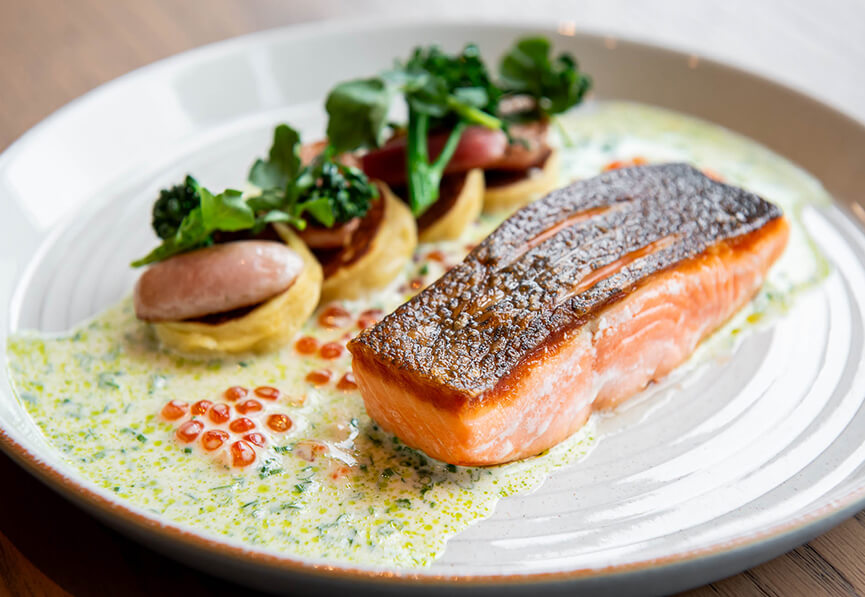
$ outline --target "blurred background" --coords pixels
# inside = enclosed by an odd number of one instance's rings
[[[148,63],[200,45],[259,30],[324,19],[378,19],[440,17],[467,22],[502,19],[556,20],[581,30],[659,43],[704,57],[717,58],[789,84],[865,122],[865,3],[861,0],[829,0],[825,2],[784,0],[701,2],[683,0],[441,0],[422,2],[389,0],[0,0],[0,150],[58,107],[98,85]]]

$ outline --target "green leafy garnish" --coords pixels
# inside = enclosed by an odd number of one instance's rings
[[[336,86],[328,95],[325,106],[329,116],[327,131],[329,141],[337,152],[352,151],[361,147],[378,147],[383,143],[387,125],[387,117],[393,96],[393,90],[380,77],[347,81]]]
[[[280,125],[276,130],[268,161],[257,160],[249,174],[249,181],[263,189],[260,196],[251,198],[249,202],[253,209],[270,212],[265,218],[281,218],[275,221],[289,221],[301,230],[306,224],[302,217],[306,214],[327,228],[366,214],[372,200],[378,196],[378,190],[359,169],[342,164],[335,159],[335,149],[330,145],[307,166],[301,167],[299,155],[300,143],[299,135],[287,125]]]
[[[252,237],[271,223],[285,222],[300,230],[305,229],[307,216],[327,227],[365,215],[372,200],[378,196],[377,189],[360,170],[339,163],[334,157],[334,149],[328,148],[305,168],[300,164],[300,135],[288,125],[282,124],[275,128],[273,143],[267,160],[257,159],[249,173],[249,181],[261,189],[261,194],[245,199],[240,191],[228,189],[216,196],[189,175],[183,184],[161,192],[153,208],[153,227],[163,242],[146,256],[133,262],[133,268],[164,260],[178,254],[214,244],[214,233],[248,231]]]
[[[534,98],[531,114],[507,115],[508,120],[518,117],[536,119],[558,114],[579,103],[592,83],[578,68],[572,56],[563,54],[551,59],[549,41],[541,36],[520,39],[501,60],[500,83],[493,82],[476,46],[470,43],[458,55],[447,54],[436,46],[416,48],[408,60],[378,77],[348,81],[337,85],[328,96],[326,107],[329,116],[328,137],[333,147],[340,151],[380,147],[391,125],[387,119],[394,96],[402,95],[408,108],[406,163],[409,203],[415,216],[420,216],[438,199],[440,183],[446,167],[452,158],[466,127],[476,125],[508,131],[506,123],[499,114],[499,101],[510,94]],[[427,154],[430,131],[447,128],[450,132],[441,152],[434,160]]]
[[[458,55],[449,55],[436,46],[416,49],[408,60],[377,78],[350,81],[337,85],[329,95],[326,106],[329,117],[328,132],[330,143],[340,151],[379,147],[383,140],[388,126],[387,116],[394,96],[401,93],[407,103],[409,114],[407,129],[407,175],[410,207],[416,216],[422,215],[438,198],[439,187],[445,168],[455,152],[462,134],[468,125],[475,124],[494,129],[503,128],[503,122],[495,115],[501,92],[491,80],[476,45],[469,44]],[[428,153],[429,130],[437,127],[450,128],[451,132],[440,154],[431,162]]]
[[[256,217],[253,211],[242,198],[242,192],[229,189],[215,196],[190,176],[186,176],[185,186],[191,189],[198,202],[197,206],[185,214],[173,235],[163,239],[163,243],[144,257],[132,263],[133,268],[160,261],[177,254],[213,244],[212,234],[217,231],[231,232],[251,228],[255,225]]]
[[[527,37],[519,40],[503,57],[500,64],[500,74],[502,91],[509,94],[526,95],[535,99],[537,112],[534,116],[548,116],[562,113],[580,102],[585,94],[591,86],[591,79],[579,70],[576,60],[571,55],[563,53],[553,59],[550,55],[551,48],[549,40],[544,37]]]
[[[285,124],[281,124],[274,130],[274,140],[269,152],[269,157],[267,161],[259,159],[252,166],[248,178],[251,183],[262,189],[281,188],[296,177],[301,168],[300,149],[300,136],[295,130]]]

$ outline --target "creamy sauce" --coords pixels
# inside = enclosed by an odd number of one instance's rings
[[[129,503],[205,533],[284,553],[338,561],[407,567],[428,565],[444,551],[447,540],[468,526],[491,515],[500,497],[535,490],[552,471],[577,461],[594,444],[594,419],[573,437],[540,456],[507,465],[485,468],[455,467],[432,460],[378,429],[365,413],[358,391],[337,383],[351,369],[348,351],[299,350],[294,344],[267,356],[199,362],[175,356],[159,347],[150,328],[135,319],[129,299],[69,333],[55,337],[23,332],[8,340],[11,380],[21,401],[48,440],[84,477]],[[809,207],[829,200],[815,179],[756,144],[713,125],[654,108],[625,103],[606,103],[583,108],[560,119],[563,183],[597,174],[610,162],[643,158],[650,162],[685,161],[710,169],[728,182],[750,189],[781,206],[792,220],[791,244],[755,300],[699,349],[697,360],[731,349],[744,331],[783,313],[797,293],[824,278],[828,267],[805,233],[801,221]],[[463,257],[469,245],[488,234],[502,219],[485,215],[461,241],[421,245],[414,260],[388,289],[366,300],[340,304],[351,316],[334,328],[319,324],[320,309],[300,332],[307,344],[344,343],[358,331],[357,318],[372,308],[388,313]],[[233,466],[228,444],[245,434],[202,416],[195,417],[208,429],[220,429],[232,439],[210,452],[197,440],[186,444],[175,435],[192,414],[170,421],[161,414],[166,403],[177,400],[188,406],[200,400],[228,403],[232,421],[240,417],[237,401],[225,400],[224,391],[233,385],[248,388],[263,410],[245,413],[261,436],[252,465]],[[272,430],[266,421],[273,414],[288,416],[292,426],[286,431]],[[257,398],[251,389],[269,385],[281,391],[277,400]],[[329,380],[319,386],[306,379],[311,372],[329,371]]]

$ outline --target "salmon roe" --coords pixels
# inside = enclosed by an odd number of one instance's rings
[[[237,467],[244,467],[253,463],[256,458],[255,450],[246,440],[237,440],[232,444],[230,449],[232,458],[232,464]]]
[[[194,415],[204,415],[210,408],[214,404],[210,401],[206,400],[201,400],[192,405],[191,412]]]
[[[241,386],[233,386],[224,391],[224,396],[225,399],[232,402],[240,399],[246,397],[248,393],[247,389]]]
[[[318,370],[308,373],[306,377],[306,381],[314,385],[323,385],[329,382],[331,378],[332,374],[329,370],[325,369],[323,370]]]
[[[282,433],[288,430],[292,427],[292,421],[286,414],[273,414],[268,417],[267,422],[268,427],[273,431]]]
[[[257,446],[261,447],[265,447],[266,443],[266,439],[261,433],[255,432],[243,436],[243,439]]]
[[[409,286],[412,290],[418,290],[422,288],[424,284],[424,283],[423,279],[419,278],[415,278],[410,281]]]
[[[228,428],[233,432],[238,433],[244,433],[251,430],[255,428],[255,423],[250,419],[245,417],[241,417],[232,421]]]
[[[346,372],[337,383],[337,388],[344,391],[348,391],[357,389],[357,384],[354,376],[352,372]]]
[[[211,407],[208,413],[208,417],[213,423],[220,424],[227,422],[230,418],[230,410],[229,406],[223,403],[217,403]]]
[[[296,351],[301,354],[312,354],[316,352],[318,348],[318,341],[313,336],[303,336],[296,341],[295,346]]]
[[[362,312],[359,316],[357,322],[358,329],[366,329],[373,326],[381,319],[382,311],[377,309],[371,309]]]
[[[250,399],[238,404],[235,408],[238,412],[242,414],[246,414],[252,412],[260,412],[263,408],[262,404],[258,401],[254,399]]]
[[[268,386],[262,386],[255,388],[254,392],[258,397],[269,400],[277,400],[281,395],[280,391],[276,388]]]
[[[197,420],[190,420],[180,425],[176,431],[176,437],[182,442],[189,443],[195,440],[204,428],[204,424]]]
[[[161,413],[164,418],[168,420],[176,420],[184,416],[189,409],[189,405],[185,402],[177,400],[173,400],[164,405]]]
[[[217,430],[208,430],[202,435],[201,442],[203,448],[208,451],[213,451],[219,449],[223,445],[225,441],[229,439],[229,435],[226,431],[215,429]]]
[[[608,171],[626,167],[634,166],[638,166],[645,165],[648,161],[640,155],[629,160],[616,160],[611,162],[604,166],[603,171]]]
[[[432,261],[435,261],[441,263],[446,263],[447,259],[446,255],[440,250],[433,250],[427,254],[426,258]]]
[[[321,312],[318,318],[319,324],[327,328],[333,328],[331,329],[346,327],[349,325],[351,317],[350,313],[345,309],[338,305],[330,305]]]
[[[343,351],[343,346],[336,342],[329,342],[321,346],[319,353],[320,357],[324,359],[335,359],[342,355]]]

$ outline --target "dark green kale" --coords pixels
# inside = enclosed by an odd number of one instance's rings
[[[196,191],[197,183],[191,176],[187,176],[183,184],[176,185],[168,189],[161,190],[159,196],[152,209],[152,226],[158,237],[162,239],[167,239],[175,235],[183,220],[201,201]]]
[[[256,215],[243,199],[240,191],[229,189],[215,196],[190,176],[187,176],[185,183],[197,199],[197,204],[185,214],[172,235],[163,238],[163,242],[146,256],[132,263],[133,268],[160,261],[177,254],[211,245],[213,241],[212,234],[217,231],[231,232],[251,228],[256,224]]]
[[[304,214],[308,214],[319,223],[327,227],[366,215],[372,200],[378,196],[378,190],[359,169],[348,166],[336,160],[334,147],[328,147],[307,166],[302,167],[299,159],[300,139],[298,134],[286,125],[280,125],[276,130],[268,161],[257,160],[249,174],[249,181],[262,188],[262,194],[249,200],[252,207],[257,211],[269,210],[273,217],[282,213],[286,220],[301,230],[305,225]]]
[[[536,104],[534,112],[530,117],[546,117],[564,112],[580,102],[592,84],[590,77],[579,70],[577,62],[571,55],[563,53],[553,59],[550,54],[551,48],[549,40],[544,37],[530,37],[521,39],[505,54],[500,63],[500,85],[504,93],[511,95],[523,95],[532,97]]]

